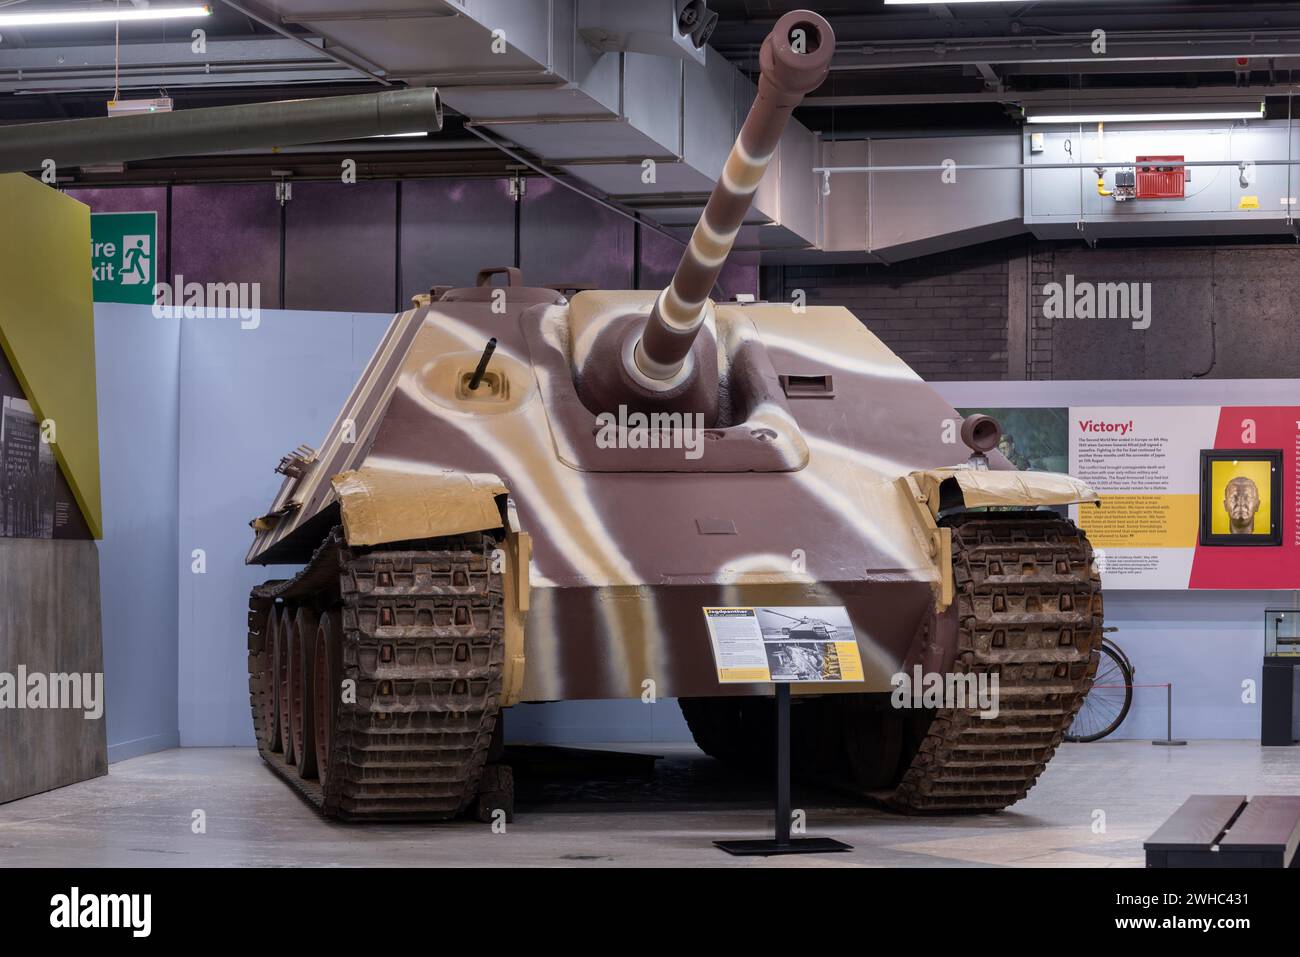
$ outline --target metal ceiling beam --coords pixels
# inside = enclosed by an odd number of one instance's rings
[[[323,64],[329,62],[319,38],[306,39],[302,44],[278,37],[232,39],[208,38],[206,53],[193,53],[190,41],[128,43],[120,47],[121,66],[201,65],[205,63],[239,63],[262,64],[270,61]],[[0,69],[16,69],[33,70],[51,68],[71,69],[81,67],[112,68],[116,58],[114,45],[110,43],[13,48],[0,44]]]
[[[251,84],[344,82],[356,79],[356,73],[320,53],[320,41],[312,41],[307,48],[282,38],[266,38],[208,41],[206,53],[194,54],[189,42],[143,43],[121,46],[120,66],[115,68],[114,48],[111,44],[13,49],[0,48],[0,92],[60,92],[113,90],[116,71],[122,89]]]
[[[356,75],[341,68],[320,69],[306,67],[299,69],[280,69],[267,71],[238,68],[232,70],[182,71],[174,68],[163,72],[121,72],[118,87],[124,91],[193,89],[203,87],[235,88],[251,86],[297,86],[313,84],[338,84],[356,80]],[[42,76],[39,80],[10,78],[0,71],[0,93],[31,94],[112,93],[114,82],[111,72],[106,76],[90,76],[83,74]]]
[[[926,9],[830,14],[838,39],[844,43],[864,42],[887,43],[923,39],[930,43],[973,37],[1049,38],[1072,34],[1087,34],[1099,27],[1114,33],[1167,32],[1171,29],[1222,33],[1226,25],[1234,32],[1300,29],[1300,10],[1294,2],[1261,4],[1236,0],[1213,7],[1150,3],[1099,10],[1096,6],[1037,4],[1026,10],[1009,4],[979,9],[978,15],[963,7],[955,18],[935,17]],[[750,55],[769,31],[779,15],[759,16],[738,22],[725,15],[710,45],[727,57]]]
[[[307,12],[280,17],[282,24],[305,25],[312,23],[325,23],[422,19],[442,19],[453,18],[461,15],[457,10],[431,8],[427,9],[383,10]]]
[[[1257,102],[1265,96],[1285,96],[1300,93],[1300,87],[1284,84],[1269,84],[1242,88],[1210,85],[1193,88],[1157,88],[1153,87],[1048,89],[1028,91],[999,91],[936,92],[905,94],[886,93],[854,95],[810,96],[803,101],[803,108],[904,106],[934,104],[1020,103],[1060,103],[1071,99],[1094,100],[1101,98],[1113,104],[1181,102],[1211,100],[1215,102]]]
[[[1191,62],[1162,60],[1150,61],[1122,61],[1098,60],[1094,62],[1075,62],[1066,67],[1053,63],[1028,63],[1006,64],[999,69],[1004,76],[1039,76],[1068,74],[1132,74],[1207,73],[1234,73],[1240,70],[1235,56],[1219,59],[1204,59]],[[1280,55],[1251,56],[1248,70],[1264,72],[1273,69],[1300,68],[1300,57]]]
[[[1155,38],[1148,34],[1109,34],[1106,54],[1092,53],[1092,35],[1066,37],[1000,38],[991,39],[969,38],[951,42],[913,41],[906,44],[844,44],[836,51],[832,71],[866,71],[988,64],[1051,64],[1124,63],[1157,61],[1168,64],[1193,64],[1199,61],[1232,59],[1238,57],[1300,57],[1300,31],[1262,31],[1237,35],[1232,32],[1217,31]]]
[[[120,173],[83,169],[71,174],[61,185],[91,186],[96,185],[157,185],[192,183],[224,183],[245,182],[266,183],[274,178],[274,172],[290,171],[294,182],[315,181],[338,182],[339,160],[337,153],[317,154],[285,151],[258,155],[229,154],[132,164]],[[358,159],[357,174],[359,180],[447,177],[504,177],[510,174],[508,159],[495,150],[478,150],[460,150],[450,153],[359,153],[353,150],[348,153]]]

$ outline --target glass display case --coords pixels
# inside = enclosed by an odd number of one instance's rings
[[[1300,657],[1300,610],[1281,610],[1276,609],[1266,611],[1265,636],[1265,657]]]

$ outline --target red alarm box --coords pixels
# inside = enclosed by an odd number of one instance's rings
[[[1178,156],[1139,156],[1136,160],[1136,199],[1185,199],[1186,175],[1185,156]]]

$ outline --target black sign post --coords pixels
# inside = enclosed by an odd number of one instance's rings
[[[729,854],[740,856],[766,856],[801,853],[826,853],[852,850],[852,846],[831,838],[803,837],[791,838],[791,796],[790,723],[791,696],[789,683],[778,682],[775,687],[776,711],[776,782],[774,839],[715,841],[715,845]]]

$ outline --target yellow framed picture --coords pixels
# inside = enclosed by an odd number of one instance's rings
[[[1213,546],[1280,545],[1282,540],[1280,516],[1282,509],[1282,452],[1278,450],[1206,450],[1201,452],[1201,545]]]

